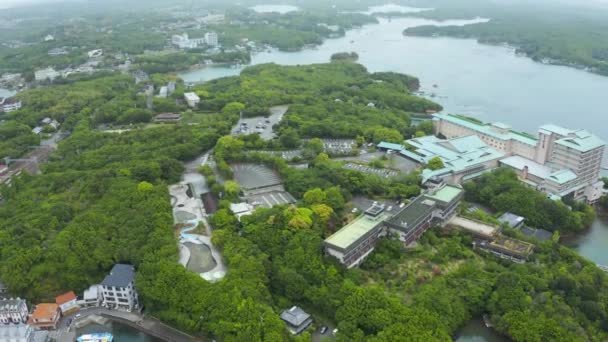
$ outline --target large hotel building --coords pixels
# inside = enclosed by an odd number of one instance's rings
[[[499,165],[514,168],[521,180],[530,186],[556,199],[571,195],[576,200],[584,200],[590,203],[597,201],[602,195],[603,183],[599,179],[605,144],[601,139],[585,130],[572,130],[553,125],[545,125],[539,128],[537,136],[514,131],[509,126],[499,123],[488,124],[463,116],[447,114],[435,114],[433,120],[435,134],[449,139],[475,135],[490,147],[504,154],[504,158],[498,160]]]

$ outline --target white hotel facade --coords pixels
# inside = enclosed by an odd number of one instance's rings
[[[598,200],[602,195],[603,183],[599,179],[605,144],[601,139],[585,130],[572,130],[554,125],[545,125],[539,128],[537,136],[513,131],[510,126],[500,123],[486,124],[463,116],[439,113],[433,116],[433,124],[435,133],[450,138],[475,135],[488,145],[504,153],[507,157],[499,161],[499,165],[514,168],[521,180],[530,186],[547,193],[553,198],[560,198],[570,195],[576,200],[583,200],[592,203]]]

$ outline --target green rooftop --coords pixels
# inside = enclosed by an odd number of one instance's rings
[[[375,217],[363,214],[326,239],[325,242],[341,249],[347,249],[354,243],[360,239],[363,238],[377,226],[390,216],[389,214],[383,213]]]
[[[440,113],[432,115],[434,118],[448,121],[487,135],[503,140],[508,140],[510,139],[518,141],[528,145],[534,146],[538,143],[536,136],[529,134],[524,134],[520,132],[509,130],[505,133],[497,132],[491,128],[494,127],[506,129],[507,126],[503,124],[486,124],[476,119],[460,115],[452,114],[445,114]]]
[[[446,185],[435,193],[431,195],[430,193],[425,195],[427,198],[438,201],[446,203],[450,202],[456,198],[461,194],[463,190],[461,188],[450,185]]]

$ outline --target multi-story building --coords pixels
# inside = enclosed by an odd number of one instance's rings
[[[107,275],[101,284],[102,290],[102,305],[106,307],[120,310],[131,311],[139,309],[138,295],[134,285],[134,268],[132,265],[120,264],[115,264],[109,275]]]
[[[33,331],[32,327],[26,324],[22,324],[14,325],[0,325],[0,342],[31,342],[34,340],[33,335]]]
[[[200,102],[200,98],[196,93],[190,92],[184,94],[184,97],[187,103],[191,108],[195,108]]]
[[[22,105],[22,101],[16,98],[1,98],[0,96],[0,112],[10,112],[21,109]]]
[[[19,324],[27,322],[28,316],[28,310],[27,305],[25,300],[18,298],[14,299],[0,299],[0,323],[5,324]]]
[[[83,299],[81,303],[84,307],[96,307],[101,305],[102,301],[102,291],[101,286],[96,284],[91,286],[86,290],[85,290],[83,295]]]
[[[434,114],[433,122],[435,133],[449,138],[475,135],[489,145],[504,153],[507,157],[499,161],[501,165],[515,169],[522,181],[540,191],[546,192],[553,198],[559,199],[570,195],[576,200],[585,200],[592,203],[596,201],[601,197],[603,184],[599,179],[599,174],[606,143],[596,136],[584,130],[572,130],[553,125],[545,125],[540,128],[537,136],[513,131],[509,126],[500,123],[486,124],[473,119],[457,115],[443,114]]]
[[[326,254],[336,257],[340,262],[350,268],[359,265],[374,249],[379,238],[386,235],[395,235],[406,245],[413,243],[428,229],[434,225],[442,224],[454,214],[463,195],[463,190],[456,186],[442,184],[437,187],[416,198],[393,215],[385,211],[383,206],[374,205],[362,215],[326,239],[324,243]]]
[[[342,228],[325,240],[325,250],[327,254],[335,257],[343,264],[350,268],[359,265],[375,248],[378,238],[383,235],[384,231],[383,227],[384,221],[391,216],[383,212],[384,208],[377,208],[371,207],[365,213]]]
[[[189,38],[188,33],[184,33],[180,35],[173,35],[171,41],[171,43],[181,49],[191,49],[199,47],[201,45],[206,43],[206,41],[205,37],[201,38]]]
[[[464,192],[461,188],[449,185],[443,185],[439,187],[419,196],[411,202],[395,215],[384,223],[389,233],[396,234],[405,245],[409,245],[418,240],[422,234],[432,226],[441,224],[450,218],[455,212],[463,196]]]
[[[207,45],[213,47],[215,47],[219,45],[218,38],[218,36],[216,32],[207,32],[204,36],[206,46]]]
[[[475,135],[446,139],[441,139],[434,136],[428,136],[412,139],[405,142],[406,147],[402,147],[398,152],[403,156],[422,164],[427,164],[431,160],[435,158],[440,158],[444,164],[443,168],[437,170],[423,169],[423,182],[433,177],[438,177],[451,184],[459,184],[463,181],[471,179],[487,171],[494,169],[498,167],[498,161],[506,156],[503,153],[490,146]],[[382,148],[382,143],[377,147]]]
[[[56,71],[54,68],[50,67],[46,68],[35,71],[35,80],[38,81],[42,81],[48,79],[52,81],[56,78],[61,76],[61,73]]]
[[[28,325],[38,329],[47,330],[52,330],[57,328],[57,325],[61,317],[61,313],[58,305],[54,303],[43,303],[37,305],[34,311],[30,317],[28,321]]]

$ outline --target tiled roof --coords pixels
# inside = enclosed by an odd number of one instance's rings
[[[70,291],[68,292],[56,297],[56,303],[57,305],[61,305],[66,303],[78,299],[73,291]]]
[[[298,326],[302,324],[311,317],[311,316],[300,308],[295,306],[287,310],[285,310],[281,313],[280,318],[294,326]]]
[[[134,280],[134,268],[132,265],[122,264],[115,264],[110,273],[106,276],[101,285],[106,286],[125,287]]]
[[[34,311],[31,316],[32,321],[33,320],[39,319],[53,319],[57,313],[59,309],[58,305],[54,303],[42,303],[37,305]]]

